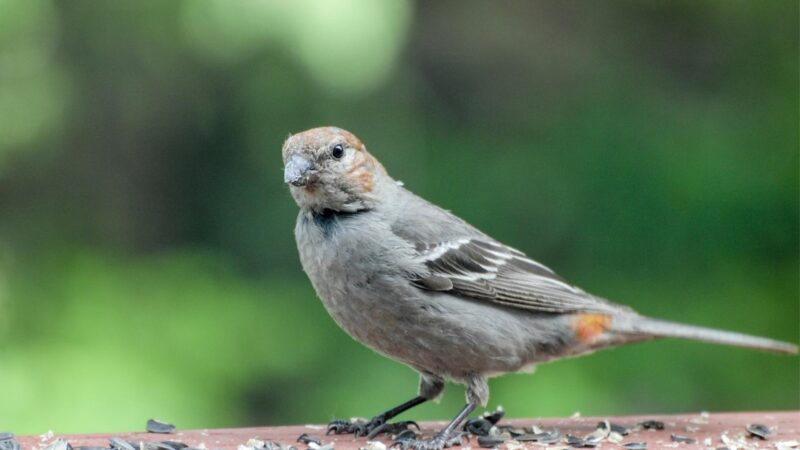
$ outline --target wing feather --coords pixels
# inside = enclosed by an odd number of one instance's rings
[[[547,267],[529,258],[520,251],[488,239],[473,238],[437,243],[418,244],[416,248],[420,262],[430,271],[411,280],[415,285],[423,289],[449,292],[453,294],[529,310],[552,313],[583,312],[602,312],[617,311],[621,308],[603,299],[591,295],[568,283]]]

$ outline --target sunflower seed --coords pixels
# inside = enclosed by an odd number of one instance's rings
[[[117,450],[138,450],[138,447],[131,443],[118,437],[113,437],[109,439],[110,448]]]
[[[495,436],[478,436],[478,442],[479,446],[483,448],[492,448],[503,443],[504,441],[503,439]]]
[[[622,445],[625,449],[630,450],[644,450],[647,448],[647,444],[644,442],[631,442]]]
[[[398,442],[408,441],[415,440],[417,436],[417,434],[414,430],[410,429],[408,429],[400,433],[395,437],[395,441]]]
[[[174,425],[168,423],[153,419],[148,419],[146,429],[150,433],[156,433],[167,434],[174,433],[176,428]]]
[[[296,442],[301,442],[307,445],[312,442],[316,443],[316,444],[321,446],[322,445],[321,440],[310,436],[306,433],[302,433],[297,439]]]
[[[610,423],[611,431],[614,432],[618,433],[623,436],[627,436],[630,432],[631,431],[627,428],[621,425],[613,423]]]
[[[313,442],[309,444],[309,448],[315,450],[334,450],[335,445],[333,442],[320,446],[315,445]]]
[[[366,445],[366,446],[359,450],[386,450],[386,445],[383,443],[379,441],[368,441]]]
[[[648,420],[646,421],[640,423],[640,424],[644,429],[649,430],[649,429],[662,430],[664,429],[664,423],[659,421],[653,420]]]
[[[72,447],[69,442],[62,438],[58,438],[42,450],[72,450]]]
[[[770,435],[772,434],[770,430],[767,426],[760,424],[750,424],[745,428],[752,436],[763,440],[767,440]]]
[[[13,433],[8,432],[0,433],[0,450],[20,450],[21,448],[20,444],[16,440]]]
[[[484,413],[483,418],[490,422],[492,425],[496,425],[504,416],[505,412],[502,406],[498,406],[494,412],[490,413]]]
[[[145,444],[144,446],[146,450],[181,450],[187,446],[184,444],[171,441],[163,441],[161,442],[150,442]]]
[[[168,445],[173,448],[177,450],[182,450],[188,448],[188,445],[182,442],[172,441],[163,441],[160,443]]]
[[[605,422],[600,422],[599,427],[594,431],[583,438],[586,443],[597,444],[604,440],[609,434],[610,430],[610,425],[608,421],[603,421]]]
[[[500,426],[496,428],[502,432],[507,432],[513,437],[519,436],[523,435],[528,434],[526,430],[522,428],[515,428],[509,425],[504,425],[506,426]]]
[[[464,426],[463,430],[475,435],[480,436],[488,436],[490,431],[493,426],[492,422],[487,419],[483,418],[470,419]]]
[[[567,444],[573,447],[578,447],[576,448],[585,447],[596,447],[598,443],[594,442],[589,442],[582,438],[568,434],[567,437]]]
[[[553,430],[544,431],[540,433],[535,434],[539,443],[547,444],[556,443],[560,440],[560,432],[556,429],[551,429]]]
[[[607,438],[609,442],[617,444],[621,443],[623,439],[623,435],[615,431],[611,431],[613,432],[610,432]]]
[[[690,438],[690,437],[673,434],[671,434],[671,441],[677,443],[682,443],[691,444],[696,443],[696,439]]]

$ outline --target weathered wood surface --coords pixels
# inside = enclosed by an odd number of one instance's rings
[[[632,429],[641,421],[654,420],[664,422],[666,428],[660,431],[650,430],[634,431],[619,444],[604,441],[597,447],[604,449],[624,448],[620,444],[634,442],[646,442],[648,449],[668,448],[691,449],[718,449],[726,446],[720,438],[723,434],[730,438],[727,448],[733,448],[731,441],[746,445],[738,448],[789,448],[791,441],[800,441],[800,411],[785,412],[712,413],[708,414],[634,416],[524,419],[503,419],[499,425],[512,425],[516,427],[529,427],[535,425],[547,429],[557,428],[563,436],[570,434],[582,437],[593,431],[599,421],[606,420]],[[57,435],[44,439],[39,436],[22,436],[17,438],[24,450],[35,450],[43,448],[57,437],[64,437],[73,446],[107,447],[109,437],[120,437],[132,442],[179,441],[196,448],[235,450],[252,438],[277,441],[285,445],[292,445],[301,450],[306,449],[306,445],[296,442],[299,435],[306,433],[322,440],[323,444],[334,442],[336,450],[356,450],[366,445],[366,438],[355,439],[350,435],[326,436],[324,425],[302,425],[294,426],[197,430],[179,430],[173,434],[153,434],[141,432],[132,433],[126,432],[105,434]],[[760,440],[749,436],[745,429],[747,424],[758,423],[768,426],[773,432],[768,440]],[[443,422],[421,422],[423,434],[429,436],[447,423]],[[532,450],[540,448],[568,448],[565,442],[545,446],[529,443],[525,444],[525,448]],[[696,440],[696,444],[672,443],[671,434],[689,437]],[[478,448],[477,439],[473,437],[462,448]],[[376,439],[388,444],[392,443],[387,435]],[[787,447],[779,447],[781,442]],[[501,450],[507,445],[500,445]]]

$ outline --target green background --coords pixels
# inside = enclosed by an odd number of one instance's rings
[[[80,1],[0,0],[0,429],[22,433],[142,430],[148,417],[159,417],[185,428],[324,422],[336,417],[369,416],[410,397],[416,391],[416,374],[352,341],[329,319],[300,268],[292,234],[297,209],[282,182],[281,145],[288,133],[330,123],[351,130],[409,189],[451,210],[493,236],[544,262],[580,287],[654,316],[798,342],[798,5],[796,1],[436,1]],[[542,366],[535,375],[511,375],[491,381],[490,408],[502,403],[511,417],[785,409],[800,407],[798,358],[681,341],[663,341],[636,345]],[[449,419],[464,400],[461,387],[450,386],[441,404],[424,405],[406,418]]]

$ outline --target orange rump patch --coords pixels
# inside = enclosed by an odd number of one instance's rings
[[[610,316],[599,314],[590,314],[578,314],[573,323],[573,327],[576,337],[581,343],[590,344],[594,342],[597,338],[610,328],[612,320]]]

